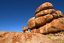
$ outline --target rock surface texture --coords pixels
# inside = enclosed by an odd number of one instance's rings
[[[48,33],[52,33],[64,30],[64,24],[63,20],[64,22],[64,17],[62,12],[60,10],[56,10],[54,9],[52,4],[48,2],[46,2],[44,3],[37,8],[35,12],[35,16],[29,19],[28,22],[28,29],[30,29],[32,33],[35,32],[36,33],[40,33],[44,34]]]
[[[56,10],[54,9],[52,4],[48,2],[46,2],[44,3],[37,8],[35,12],[35,16],[30,18],[28,21],[28,22],[27,26],[23,28],[23,32],[0,32],[0,43],[64,43],[64,18],[63,14],[60,10]],[[29,33],[29,31],[30,31],[30,32]]]
[[[64,43],[64,32],[54,33],[52,35],[52,33],[45,35],[38,33],[29,33],[31,32],[26,33],[16,32],[0,32],[0,43]]]

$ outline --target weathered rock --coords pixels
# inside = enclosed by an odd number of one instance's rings
[[[54,12],[56,11],[53,9],[46,9],[48,10],[43,10],[36,14],[35,13],[35,17],[39,17],[42,16],[53,13]]]
[[[40,26],[38,25],[43,25],[52,20],[53,18],[53,16],[49,14],[48,15],[42,16],[35,19],[37,25]]]
[[[58,11],[57,9],[56,14],[62,15],[63,14],[59,9]]]
[[[45,18],[42,16],[35,19],[36,26],[34,27],[40,26],[45,24],[46,22]],[[45,22],[44,23],[44,21],[45,21]]]
[[[55,18],[63,17],[63,13],[60,11],[58,10],[53,13],[52,14],[54,17]]]
[[[55,33],[55,34],[47,34],[47,35],[39,34],[39,33],[21,33],[21,32],[8,32],[9,33],[5,32],[4,32],[2,37],[0,37],[0,43],[64,43],[64,32]],[[6,35],[5,33],[7,33]],[[1,34],[2,32],[0,33]],[[5,35],[4,34],[5,34]],[[1,36],[1,35],[0,35]]]
[[[23,32],[28,32],[28,27],[23,27]]]
[[[63,30],[64,30],[64,21],[63,23],[64,19],[64,18],[58,18],[60,19],[56,19],[49,23],[39,28],[41,34],[42,33],[51,33],[54,32],[52,33],[57,32]]]
[[[50,14],[47,14],[47,15],[36,18],[32,19],[33,18],[29,19],[28,24],[28,28],[32,29],[32,28],[43,25],[47,23],[53,21],[51,20],[59,17],[62,15],[52,14],[54,15]]]
[[[34,19],[29,19],[28,26],[28,28],[32,29],[34,27],[40,26],[45,24],[53,19],[53,16],[49,14],[48,15],[39,17]]]
[[[52,26],[54,26],[56,28],[61,29],[59,30],[64,30],[64,16],[63,18],[59,18],[51,22]]]
[[[31,29],[31,32],[33,32],[36,33],[38,29],[40,33],[52,33],[52,32],[57,32],[63,30],[64,27],[64,24],[61,23],[61,20],[62,20],[61,17],[63,17],[64,18],[63,13],[60,10],[55,10],[55,9],[53,9],[53,5],[51,3],[47,2],[41,5],[37,9],[35,14],[35,17],[34,18],[30,18],[28,22],[28,28]],[[60,18],[60,19],[57,18]],[[37,28],[35,29],[35,28]],[[59,28],[61,28],[59,29]],[[60,19],[61,19],[61,20]],[[60,26],[61,25],[61,26]],[[59,26],[59,27],[58,26]]]
[[[30,31],[33,33],[40,33],[39,29],[35,28],[34,28]]]
[[[51,3],[47,2],[46,2],[41,5],[36,9],[36,13],[44,9],[45,11],[45,9],[49,9],[53,8],[53,5]]]
[[[34,27],[35,27],[36,23],[35,25],[35,17],[33,17],[29,19],[28,22],[28,28],[30,28],[30,29]]]

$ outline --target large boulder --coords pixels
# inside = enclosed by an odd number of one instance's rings
[[[51,22],[46,24],[47,25],[41,26],[39,29],[41,34],[42,33],[52,33],[57,32],[63,30],[64,30],[64,18],[57,18],[59,19],[55,19]]]
[[[43,10],[39,12],[36,14],[35,13],[35,17],[39,17],[42,16],[53,13],[54,12],[56,11],[53,9],[46,9],[48,10]]]
[[[53,7],[53,5],[51,3],[47,2],[44,3],[37,8],[35,12],[36,13],[42,10],[47,9],[52,9]]]
[[[33,17],[29,19],[28,22],[28,28],[31,29],[34,27],[35,27],[36,23],[35,25],[35,17]]]

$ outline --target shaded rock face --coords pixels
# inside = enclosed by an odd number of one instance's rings
[[[27,26],[23,28],[23,32],[0,32],[0,43],[64,43],[64,31],[63,33],[64,29],[64,18],[63,14],[60,10],[56,10],[54,9],[52,4],[48,2],[46,2],[44,3],[37,8],[35,12],[35,16],[30,18],[28,21],[28,22]],[[27,31],[30,30],[30,32]]]

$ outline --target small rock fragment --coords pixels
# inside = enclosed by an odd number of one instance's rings
[[[28,32],[28,27],[24,27],[23,30],[24,34],[26,32]]]

